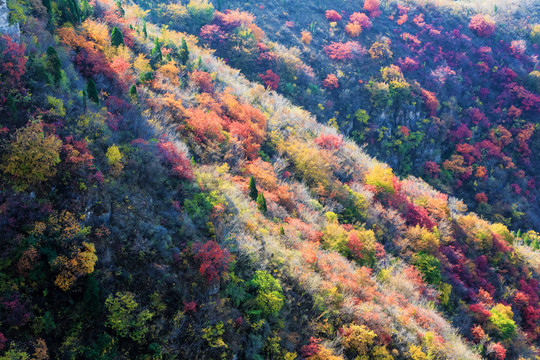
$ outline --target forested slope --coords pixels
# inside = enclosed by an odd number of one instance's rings
[[[462,201],[437,191],[417,177],[397,178],[391,168],[371,157],[354,142],[272,90],[249,80],[217,58],[196,36],[172,30],[167,21],[152,23],[148,10],[126,3],[65,1],[40,4],[17,2],[22,29],[20,44],[2,37],[0,50],[0,145],[1,172],[0,223],[2,229],[0,278],[0,359],[358,359],[537,359],[540,311],[538,281],[540,270],[537,233],[512,234],[504,224],[489,223],[468,211]],[[218,16],[208,3],[192,2],[180,9],[182,23],[199,29]]]

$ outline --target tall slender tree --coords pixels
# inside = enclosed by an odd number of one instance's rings
[[[89,79],[87,85],[87,90],[88,98],[93,101],[97,104],[99,104],[99,98],[97,88],[95,83],[93,79]]]
[[[257,189],[255,180],[253,176],[251,176],[249,183],[249,196],[256,202],[259,194]]]
[[[111,34],[111,45],[115,47],[119,46],[124,44],[123,37],[123,36],[120,30],[115,26],[112,31]]]

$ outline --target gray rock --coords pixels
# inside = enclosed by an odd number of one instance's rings
[[[7,6],[7,2],[4,0],[0,0],[0,34],[5,35],[9,35],[14,41],[18,42],[20,39],[20,28],[18,23],[11,25],[9,23],[9,10]]]

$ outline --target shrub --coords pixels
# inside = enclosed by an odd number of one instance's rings
[[[479,36],[482,37],[488,37],[494,33],[495,29],[495,23],[488,15],[477,14],[471,19],[469,24],[469,28]]]
[[[59,156],[62,143],[55,135],[45,135],[43,131],[43,127],[42,123],[33,123],[24,128],[17,130],[16,137],[9,147],[3,161],[2,168],[7,174],[12,175],[14,180],[16,189],[23,191],[30,186],[46,180],[56,175],[56,165],[61,161]]]

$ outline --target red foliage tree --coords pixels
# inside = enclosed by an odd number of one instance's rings
[[[483,203],[487,203],[488,201],[488,199],[485,193],[481,192],[483,193],[478,193],[475,195],[475,199],[479,204]]]
[[[491,345],[491,348],[493,352],[495,359],[500,360],[504,360],[506,357],[506,350],[503,345],[499,342],[498,342]]]
[[[213,45],[217,45],[225,43],[227,39],[226,33],[217,25],[209,24],[211,25],[206,25],[201,28],[200,33],[200,37],[204,42],[209,43]]]
[[[199,243],[193,245],[194,259],[200,263],[199,272],[206,280],[208,284],[221,280],[222,275],[227,272],[229,265],[233,259],[232,255],[226,249],[222,249],[216,241],[210,240],[203,244]]]
[[[209,73],[208,72],[196,70],[197,71],[193,71],[190,75],[190,81],[201,89],[201,91],[208,93],[213,93],[214,89],[214,85],[211,77]]]
[[[452,141],[456,142],[460,142],[464,140],[464,139],[468,139],[472,137],[472,133],[468,128],[466,124],[460,124],[457,128],[456,130],[450,132],[450,137]]]
[[[334,10],[327,10],[325,14],[325,16],[328,21],[335,22],[339,21],[343,18],[342,17],[339,13]]]
[[[409,71],[414,71],[418,70],[419,66],[419,63],[415,60],[411,58],[407,57],[405,59],[401,59],[398,61],[398,65],[402,70]]]
[[[319,353],[320,349],[319,343],[321,342],[321,339],[311,337],[308,344],[303,346],[302,345],[301,352],[302,356],[305,357],[316,355]]]
[[[357,24],[361,25],[362,29],[370,29],[372,26],[371,20],[369,18],[365,13],[356,12],[349,16],[350,23]]]
[[[426,161],[424,164],[424,169],[427,174],[429,174],[429,176],[433,178],[437,178],[439,174],[440,170],[440,166],[436,163],[433,161]]]
[[[207,111],[201,108],[186,109],[187,118],[185,120],[185,125],[180,125],[180,129],[189,131],[195,138],[196,142],[203,143],[214,142],[221,143],[226,139],[223,130],[224,121],[214,110]]]
[[[160,141],[157,145],[159,151],[170,164],[171,168],[173,174],[181,179],[192,180],[193,178],[193,173],[190,162],[184,153],[178,150],[176,146],[172,142],[168,141]]]
[[[361,46],[358,42],[354,41],[349,41],[345,43],[333,42],[323,48],[325,52],[331,59],[338,60],[348,60],[362,56],[366,54],[367,52],[365,48]]]
[[[272,90],[277,90],[279,84],[280,78],[277,74],[276,74],[270,69],[266,71],[266,74],[259,74],[259,76],[264,82],[266,86]]]
[[[421,93],[422,97],[424,101],[424,105],[430,116],[435,116],[437,112],[439,105],[439,103],[434,93],[426,90],[422,88]]]
[[[326,88],[331,89],[336,89],[339,87],[338,78],[333,74],[328,74],[326,78],[323,82],[323,86]]]
[[[325,135],[321,134],[319,137],[314,140],[315,143],[321,147],[326,149],[329,150],[340,149],[343,144],[343,137],[340,135],[337,136],[332,134]]]
[[[469,24],[469,28],[479,36],[482,37],[488,37],[494,33],[495,29],[495,22],[490,19],[490,18],[486,16],[481,14],[477,14],[471,19]]]
[[[380,0],[365,0],[363,8],[367,11],[370,12],[370,15],[372,18],[380,16],[380,12],[379,8],[380,4]]]
[[[9,36],[2,36],[0,39],[0,86],[2,93],[5,91],[18,89],[22,84],[21,79],[26,70],[26,64],[27,60],[24,55],[25,49],[25,44],[20,45],[15,42],[13,42]]]

